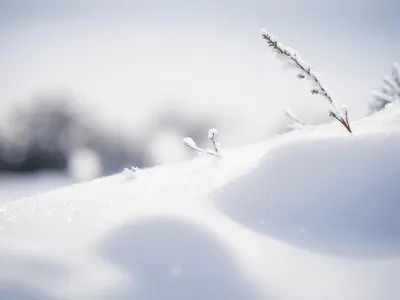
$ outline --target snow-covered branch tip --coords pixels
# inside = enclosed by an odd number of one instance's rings
[[[374,101],[370,103],[370,107],[371,111],[378,111],[382,109],[389,103],[394,102],[400,100],[400,68],[397,62],[393,63],[391,73],[389,77],[384,77],[380,90],[374,93]]]
[[[261,33],[262,38],[267,41],[268,45],[286,65],[296,68],[299,72],[297,76],[300,79],[308,79],[312,84],[311,95],[321,95],[326,99],[331,107],[329,115],[337,120],[351,133],[351,128],[349,123],[347,110],[343,113],[338,107],[329,89],[323,84],[319,75],[311,69],[310,65],[300,57],[297,51],[282,44],[277,37],[271,34],[264,29],[263,29]]]
[[[211,128],[208,132],[208,137],[212,143],[213,147],[213,149],[206,149],[198,147],[191,137],[187,137],[183,139],[184,144],[188,147],[192,149],[201,153],[203,153],[219,157],[221,156],[221,153],[219,149],[219,144],[216,140],[216,136],[218,133],[217,129]]]
[[[286,109],[285,111],[285,115],[293,122],[288,127],[292,129],[298,129],[303,128],[309,125],[307,124],[303,121],[290,110],[288,109]]]

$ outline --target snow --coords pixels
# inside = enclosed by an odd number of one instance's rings
[[[187,137],[183,139],[183,141],[185,144],[186,145],[191,148],[196,149],[198,148],[196,144],[193,140],[192,138],[188,137]]]
[[[21,175],[20,173],[0,175],[0,203],[14,200],[23,197],[31,196],[42,192],[76,183],[76,181],[65,174],[60,172],[43,171],[30,174]]]
[[[310,126],[303,121],[289,109],[286,109],[285,112],[285,114],[293,123],[289,125],[288,126],[289,129],[302,129],[302,128]]]
[[[140,168],[133,166],[129,168],[125,168],[123,171],[123,175],[124,173],[127,179],[131,179],[135,177],[140,170]]]
[[[134,299],[147,300],[164,299],[185,300],[189,299],[282,300],[370,300],[395,299],[400,293],[400,218],[398,197],[400,190],[398,183],[400,172],[400,106],[394,103],[372,116],[352,123],[354,134],[349,134],[338,122],[314,127],[309,130],[293,131],[262,143],[226,150],[223,157],[203,155],[189,161],[140,170],[140,175],[127,180],[126,172],[63,188],[33,197],[0,204],[0,299],[46,300],[67,299]]]

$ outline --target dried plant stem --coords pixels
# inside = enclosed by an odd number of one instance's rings
[[[316,95],[318,94],[323,96],[327,100],[331,107],[330,116],[337,120],[351,133],[351,128],[349,123],[348,118],[347,110],[345,110],[344,115],[338,107],[331,93],[327,87],[322,82],[318,74],[312,70],[310,66],[305,61],[301,59],[300,55],[293,49],[285,46],[274,36],[265,30],[263,30],[261,35],[263,39],[267,41],[269,47],[273,49],[273,51],[277,53],[278,57],[284,58],[287,64],[292,65],[300,71],[297,78],[302,79],[306,78],[311,81],[314,87],[311,91],[311,94]]]

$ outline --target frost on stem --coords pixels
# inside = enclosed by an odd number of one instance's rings
[[[138,167],[133,166],[129,168],[125,168],[123,171],[124,176],[125,175],[127,179],[131,179],[135,178],[135,177],[140,170],[140,168]]]
[[[288,109],[285,110],[285,115],[293,122],[288,127],[292,129],[298,129],[303,128],[307,126],[307,124],[303,121],[290,110]]]
[[[211,155],[220,157],[221,155],[219,148],[219,143],[216,142],[215,138],[218,133],[217,129],[211,128],[208,132],[208,137],[212,143],[213,145],[213,150],[209,149],[206,149],[198,147],[196,143],[194,142],[192,138],[188,137],[184,138],[183,141],[187,147],[188,147],[201,153],[205,153]]]
[[[373,111],[378,111],[382,109],[389,103],[397,101],[400,99],[400,68],[397,63],[393,63],[391,73],[389,77],[385,77],[382,82],[382,85],[379,91],[374,92],[374,101],[370,103],[370,109],[373,113]]]
[[[347,110],[343,113],[338,107],[329,89],[322,82],[319,75],[314,71],[313,71],[308,63],[301,58],[297,51],[291,48],[284,45],[279,41],[277,37],[271,34],[264,29],[263,28],[261,35],[263,39],[267,41],[269,47],[276,53],[278,58],[282,60],[286,65],[293,67],[299,72],[297,76],[300,79],[308,79],[312,84],[311,95],[320,95],[324,97],[328,102],[331,107],[329,115],[337,120],[351,133],[350,125],[348,121]]]
[[[218,133],[218,130],[214,128],[210,129],[209,129],[208,133],[208,137],[212,143],[213,144],[214,152],[215,153],[219,156],[220,156],[219,145],[220,144],[216,142],[215,138]]]

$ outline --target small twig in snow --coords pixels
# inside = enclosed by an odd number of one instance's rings
[[[218,130],[214,128],[213,128],[208,131],[208,137],[211,141],[213,145],[214,149],[214,152],[220,156],[219,145],[220,144],[216,142],[215,137],[218,133]]]
[[[208,137],[211,141],[213,145],[214,150],[209,149],[205,149],[197,146],[197,145],[193,140],[192,138],[188,137],[184,138],[183,141],[186,146],[201,153],[203,153],[215,156],[220,157],[221,155],[219,148],[219,143],[216,142],[215,138],[218,132],[217,129],[211,128],[208,132]]]

